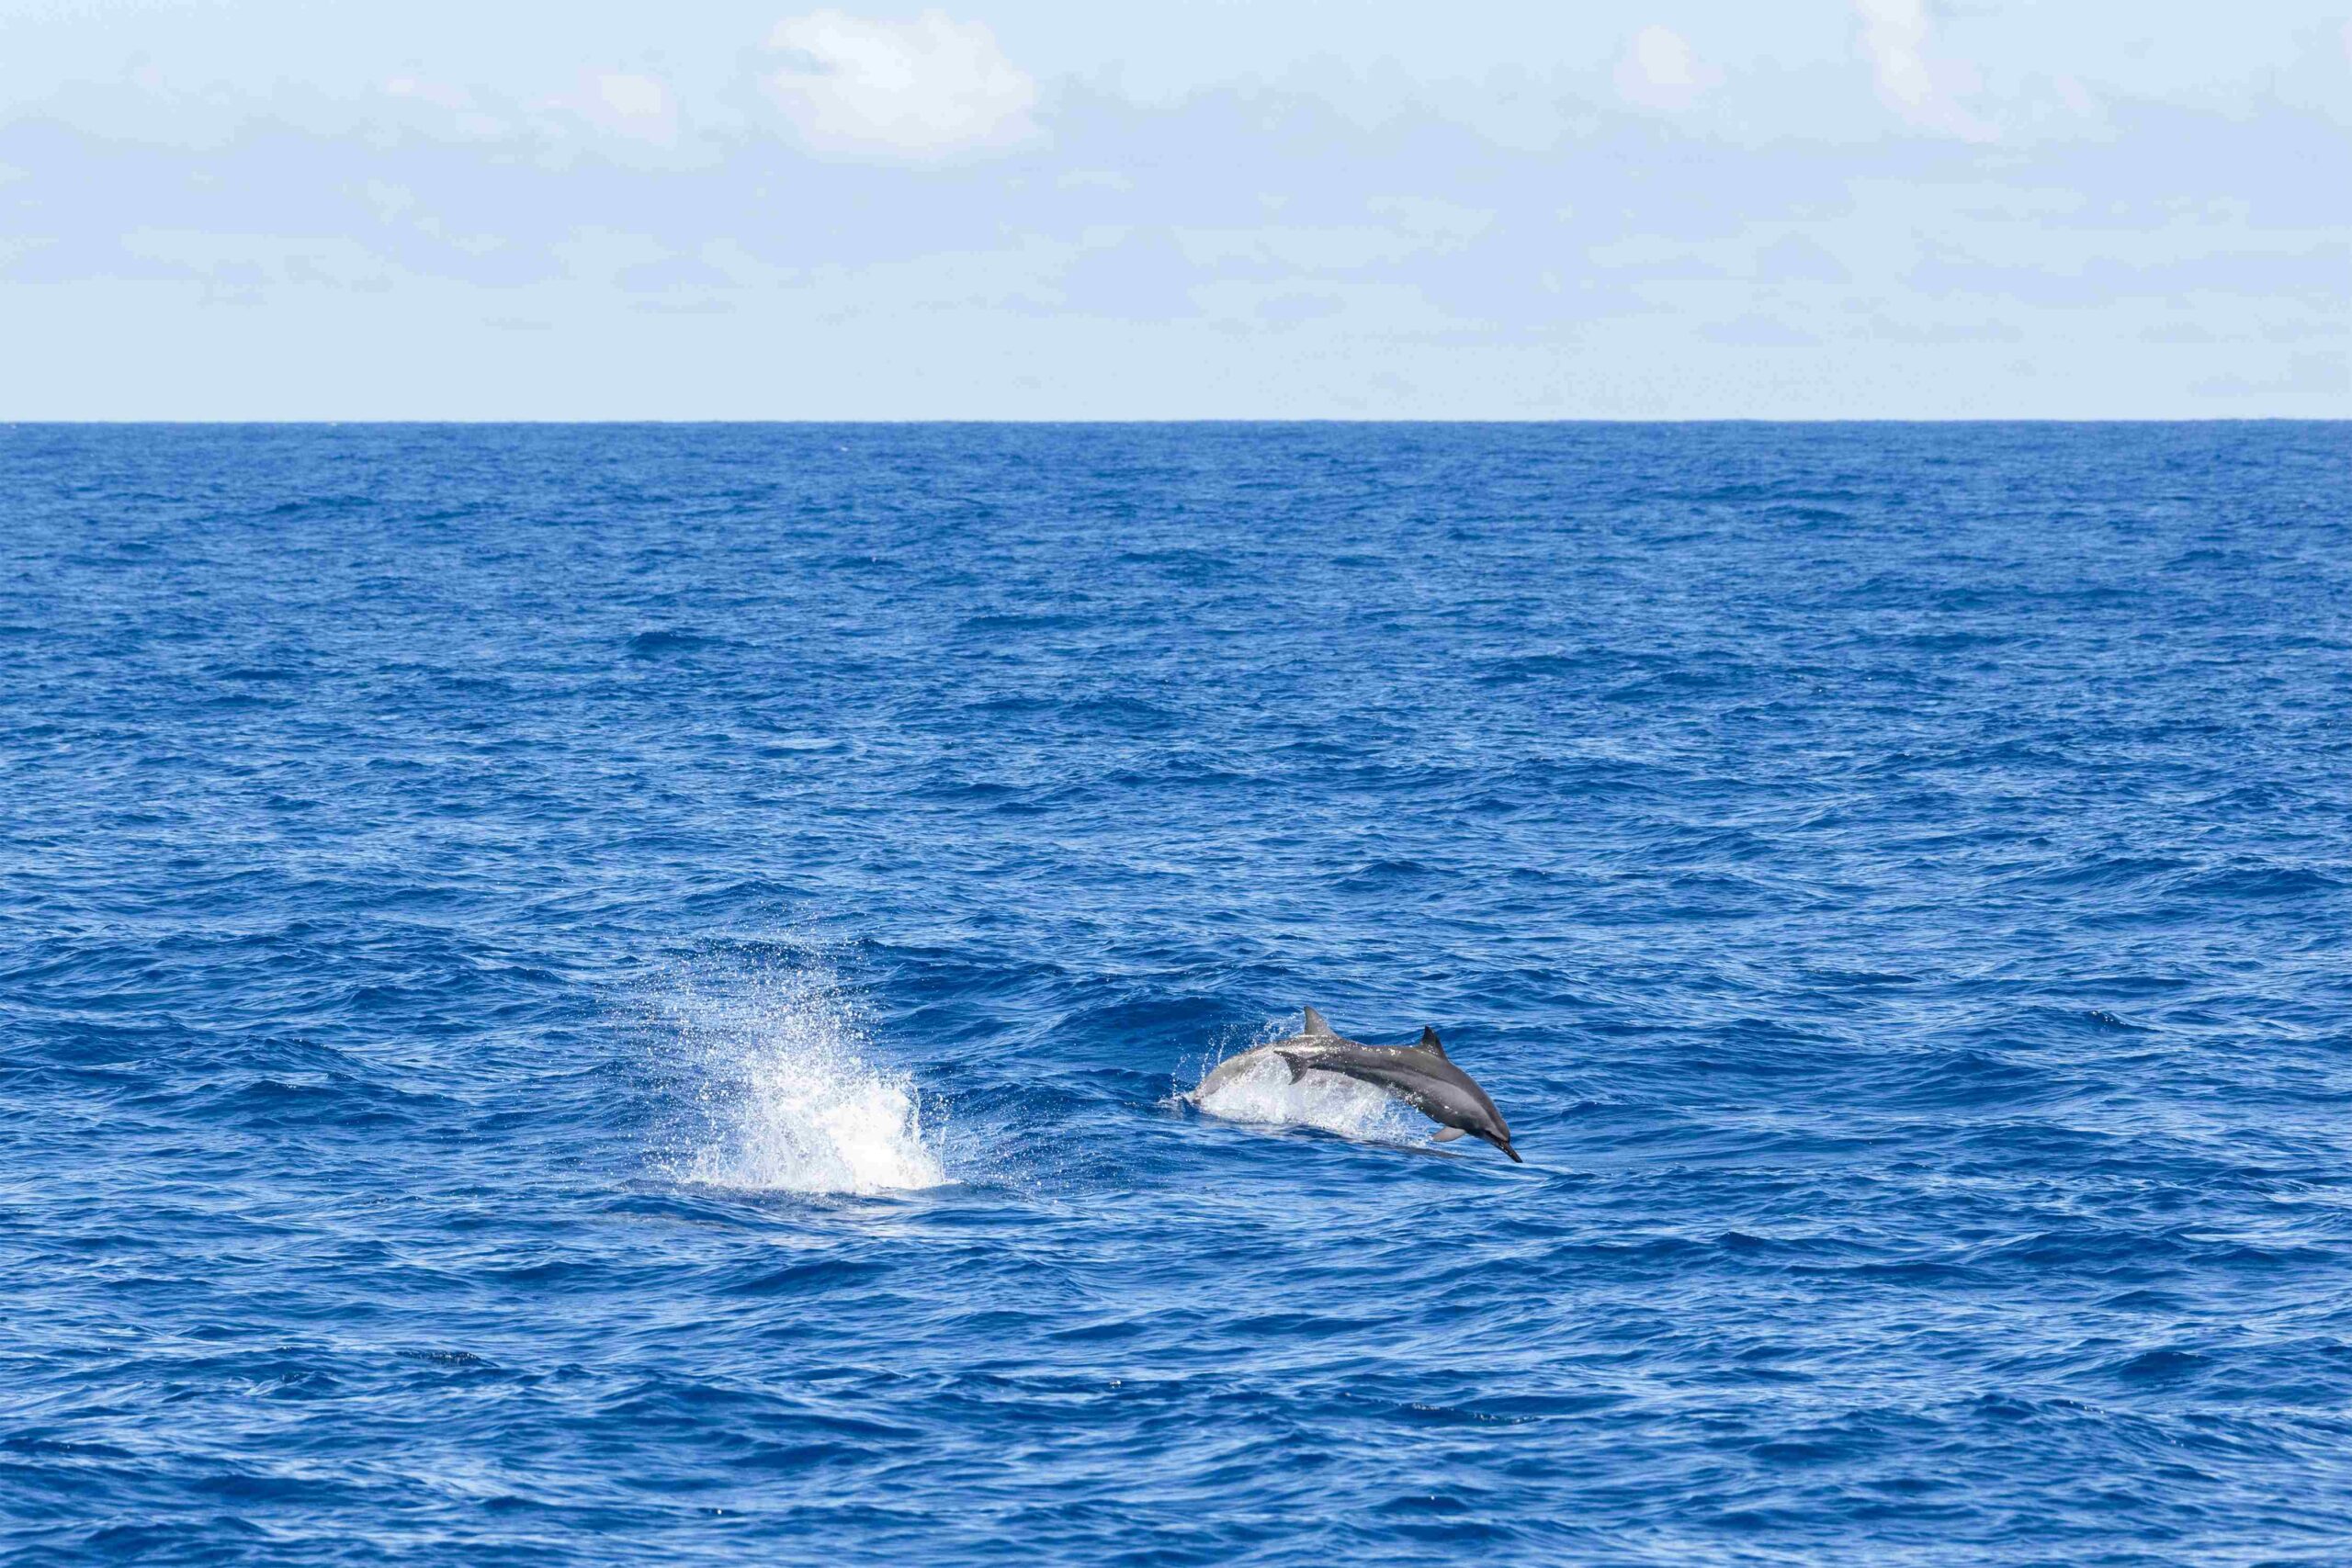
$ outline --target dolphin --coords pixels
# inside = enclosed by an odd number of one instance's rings
[[[1252,1074],[1276,1058],[1276,1053],[1286,1050],[1309,1054],[1342,1042],[1329,1028],[1319,1012],[1311,1007],[1305,1009],[1305,1026],[1301,1032],[1267,1045],[1238,1053],[1220,1062],[1186,1097],[1196,1105],[1208,1096]]]
[[[1425,1027],[1419,1043],[1406,1047],[1374,1047],[1337,1035],[1314,1008],[1306,1008],[1302,1033],[1228,1058],[1205,1077],[1189,1098],[1195,1101],[1254,1070],[1270,1055],[1282,1060],[1293,1082],[1308,1071],[1330,1072],[1369,1083],[1425,1114],[1442,1126],[1431,1141],[1446,1143],[1468,1134],[1494,1145],[1516,1162],[1523,1163],[1513,1147],[1508,1124],[1483,1089],[1448,1058],[1434,1030]]]

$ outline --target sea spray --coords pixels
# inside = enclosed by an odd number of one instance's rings
[[[876,1064],[865,1020],[833,968],[813,951],[791,950],[764,963],[698,961],[678,967],[650,1008],[683,1075],[686,1104],[662,1165],[680,1181],[746,1190],[867,1194],[934,1188],[948,1180],[910,1075]]]

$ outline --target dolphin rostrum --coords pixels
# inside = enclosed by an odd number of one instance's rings
[[[1192,1094],[1194,1101],[1248,1073],[1268,1054],[1281,1058],[1293,1082],[1308,1071],[1330,1072],[1369,1083],[1442,1124],[1432,1141],[1444,1143],[1468,1134],[1492,1144],[1519,1163],[1507,1123],[1483,1089],[1448,1058],[1434,1030],[1425,1027],[1419,1043],[1407,1047],[1374,1047],[1337,1035],[1314,1008],[1306,1009],[1303,1033],[1222,1062]]]

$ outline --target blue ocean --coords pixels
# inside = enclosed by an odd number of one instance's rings
[[[0,1560],[264,1564],[2328,1564],[2352,1551],[2352,425],[19,426],[0,431]],[[1188,1097],[1218,1060],[1296,1032],[1306,1006],[1376,1045],[1435,1031],[1507,1116],[1524,1164],[1329,1073]]]

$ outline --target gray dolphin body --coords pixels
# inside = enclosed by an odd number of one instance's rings
[[[1490,1143],[1520,1163],[1506,1122],[1483,1089],[1447,1057],[1435,1032],[1425,1027],[1420,1043],[1409,1047],[1374,1047],[1335,1034],[1315,1009],[1305,1009],[1305,1028],[1299,1035],[1239,1055],[1219,1065],[1192,1093],[1195,1101],[1253,1070],[1268,1055],[1280,1058],[1293,1081],[1308,1071],[1330,1072],[1369,1083],[1427,1115],[1444,1128],[1432,1141],[1445,1142],[1467,1134]]]

